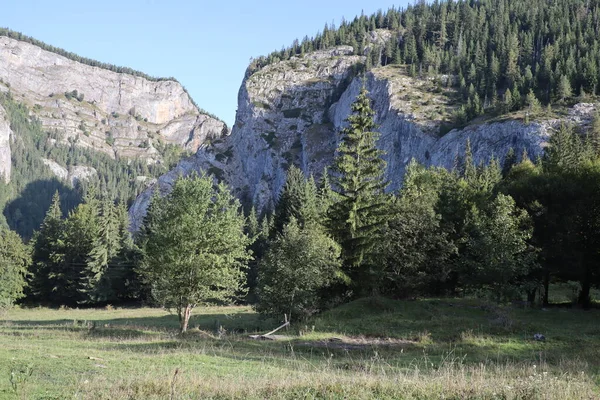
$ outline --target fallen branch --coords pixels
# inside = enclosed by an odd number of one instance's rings
[[[265,339],[269,339],[269,336],[282,329],[290,325],[290,322],[288,321],[287,320],[284,324],[273,330],[265,334],[261,335],[250,335],[251,338],[256,339],[260,339],[258,338]]]

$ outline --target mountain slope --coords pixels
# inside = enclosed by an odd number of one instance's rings
[[[533,158],[541,155],[550,134],[562,123],[574,124],[582,130],[586,129],[597,110],[597,73],[600,62],[600,1],[564,0],[549,3],[539,0],[529,3],[492,0],[486,2],[462,2],[420,3],[403,10],[394,9],[342,23],[339,28],[327,27],[314,38],[295,42],[291,47],[254,60],[249,67],[239,93],[236,121],[230,136],[216,141],[158,180],[161,193],[167,193],[176,175],[204,170],[229,183],[240,198],[261,208],[273,205],[283,184],[288,166],[295,163],[307,174],[319,175],[332,158],[352,102],[362,85],[369,89],[381,135],[379,146],[386,152],[387,174],[391,191],[400,187],[406,165],[413,158],[424,164],[452,168],[464,154],[467,141],[471,142],[475,162],[486,162],[493,157],[502,159],[512,147],[518,155],[525,150]],[[135,201],[130,213],[135,227],[139,226],[150,197],[148,190]]]
[[[178,82],[169,80],[151,81],[144,77],[125,74],[83,64],[26,42],[0,36],[0,90],[10,90],[15,99],[29,106],[45,130],[55,130],[61,134],[60,142],[76,141],[78,145],[107,153],[112,157],[141,157],[156,161],[162,160],[159,149],[170,143],[194,153],[206,138],[219,136],[227,130],[225,124],[199,111],[183,88]]]
[[[5,222],[27,238],[39,225],[55,191],[60,190],[64,213],[77,204],[88,187],[94,186],[104,195],[119,201],[131,201],[155,178],[169,170],[182,156],[195,152],[203,143],[228,134],[226,124],[198,108],[182,86],[176,80],[149,77],[140,72],[87,60],[13,32],[0,29],[0,202]]]
[[[550,133],[564,121],[583,126],[591,121],[596,105],[583,103],[562,111],[564,115],[559,117],[553,113],[536,117],[535,121],[526,123],[518,112],[501,117],[474,121],[464,128],[452,130],[440,137],[439,131],[444,125],[443,117],[457,107],[451,92],[438,93],[434,82],[428,79],[412,78],[397,68],[389,66],[374,69],[363,76],[356,76],[356,63],[361,58],[351,55],[351,49],[342,47],[333,50],[312,53],[303,59],[294,59],[271,65],[245,79],[240,90],[237,116],[232,134],[199,150],[195,156],[182,162],[173,170],[157,180],[161,193],[167,193],[176,175],[203,170],[229,182],[238,196],[260,208],[273,205],[284,183],[287,169],[291,163],[299,166],[305,173],[319,176],[332,159],[337,146],[338,134],[350,112],[350,106],[363,84],[369,90],[381,138],[378,144],[386,153],[387,175],[390,190],[398,189],[401,185],[406,165],[414,158],[422,164],[451,168],[464,153],[467,141],[471,142],[475,162],[486,162],[494,156],[502,160],[512,147],[519,155],[524,149],[533,159],[541,154]],[[134,228],[138,228],[151,195],[151,188],[136,199],[130,211]]]

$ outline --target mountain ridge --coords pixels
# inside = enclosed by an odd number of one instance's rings
[[[27,238],[37,228],[55,190],[64,191],[63,211],[67,212],[78,203],[88,187],[93,186],[115,200],[129,202],[152,180],[168,170],[183,156],[194,153],[205,142],[229,134],[229,129],[225,123],[201,112],[181,84],[171,79],[148,80],[145,76],[127,74],[128,69],[114,71],[73,60],[78,57],[68,52],[69,58],[30,43],[43,43],[29,38],[24,42],[0,33],[0,126],[0,205],[9,226]]]

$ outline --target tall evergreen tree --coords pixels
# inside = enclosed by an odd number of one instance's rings
[[[14,302],[24,297],[24,288],[26,285],[27,270],[31,261],[30,253],[18,234],[4,227],[0,227],[0,311],[8,308],[12,306]]]
[[[342,136],[332,168],[333,189],[340,199],[331,206],[329,217],[331,232],[341,245],[344,263],[352,279],[362,279],[363,288],[370,286],[371,291],[376,289],[376,283],[381,277],[380,271],[377,271],[374,250],[386,223],[386,214],[389,201],[384,192],[386,185],[384,178],[385,162],[382,158],[383,152],[375,147],[379,135],[375,130],[374,115],[366,89],[362,88],[352,107],[352,114],[347,118],[348,126],[341,131]]]
[[[105,198],[100,204],[100,210],[97,229],[93,238],[93,242],[92,247],[88,255],[87,266],[81,291],[85,293],[89,302],[102,302],[110,299],[114,299],[115,295],[112,290],[111,279],[110,273],[113,268],[120,251],[121,243],[120,221],[117,213],[117,209],[113,202]]]
[[[313,177],[306,179],[302,171],[296,167],[292,165],[288,171],[286,182],[276,207],[275,218],[275,232],[282,232],[283,228],[293,216],[302,227],[307,224],[320,222],[320,214],[318,194],[318,190]]]
[[[27,292],[29,297],[36,301],[43,303],[56,302],[62,293],[65,276],[65,239],[64,235],[65,226],[60,205],[60,197],[57,191],[53,197],[51,205],[47,212],[39,231],[37,231],[32,239],[32,264],[30,270],[32,278]]]

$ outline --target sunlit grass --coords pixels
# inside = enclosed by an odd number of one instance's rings
[[[177,317],[162,310],[149,308],[76,310],[18,309],[11,311],[0,325],[0,398],[49,399],[77,398],[105,399],[224,398],[378,398],[437,399],[441,397],[463,399],[554,399],[599,398],[600,312],[558,309],[543,311],[538,309],[524,310],[485,304],[475,300],[440,300],[396,301],[381,299],[364,299],[327,312],[312,320],[278,332],[290,338],[280,341],[249,340],[248,335],[257,331],[265,332],[277,326],[280,321],[260,319],[249,307],[221,307],[199,308],[192,320],[190,332],[183,337],[177,334]],[[16,394],[9,382],[9,374],[28,364],[33,368],[33,375],[21,383]],[[533,341],[532,335],[539,332],[546,335],[546,342]]]

